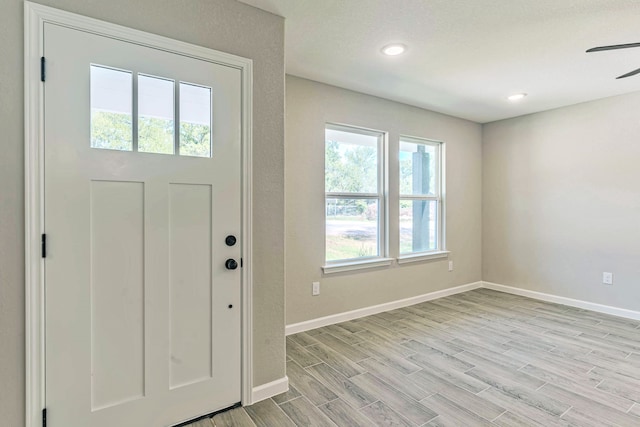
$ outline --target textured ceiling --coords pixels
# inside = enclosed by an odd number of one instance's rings
[[[615,77],[640,67],[640,48],[585,54],[587,48],[603,45],[640,42],[640,0],[240,0],[286,18],[286,72],[290,74],[483,123],[640,90],[640,75],[618,81]],[[408,51],[399,57],[386,57],[380,53],[381,47],[394,41],[408,45]],[[507,101],[505,97],[518,91],[530,94],[518,104]]]

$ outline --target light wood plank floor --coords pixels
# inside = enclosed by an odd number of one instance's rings
[[[481,289],[306,332],[287,337],[287,373],[290,383],[289,392],[245,408],[239,408],[199,422],[191,427],[232,426],[242,427],[319,426],[551,426],[640,426],[640,322],[488,290]]]

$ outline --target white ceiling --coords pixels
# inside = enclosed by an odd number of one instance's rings
[[[640,0],[240,0],[286,18],[286,72],[290,74],[483,123],[640,90],[640,75],[620,80],[614,78],[640,67],[640,48],[586,54],[584,50],[596,46],[640,42]],[[394,41],[408,45],[408,52],[396,58],[381,55],[381,47]],[[516,105],[506,100],[507,95],[523,91],[530,95]]]

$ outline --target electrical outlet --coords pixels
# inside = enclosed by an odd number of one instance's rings
[[[613,273],[609,272],[603,272],[603,276],[602,280],[603,284],[612,285],[613,283]]]
[[[319,295],[320,293],[320,282],[312,282],[312,295],[315,296]]]
[[[453,261],[449,261],[448,264],[448,271],[451,271],[449,272],[453,271]]]

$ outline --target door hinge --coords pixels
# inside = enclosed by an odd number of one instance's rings
[[[41,246],[42,258],[46,258],[47,250],[46,239],[47,241],[47,236],[46,234],[42,234],[41,237]]]
[[[42,411],[42,426],[45,427],[47,426],[47,410],[45,407]]]
[[[45,64],[45,57],[41,57],[40,63],[41,79],[42,82],[45,82],[45,78],[46,74],[45,73],[46,69]]]

